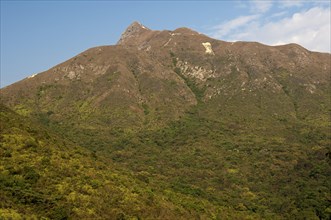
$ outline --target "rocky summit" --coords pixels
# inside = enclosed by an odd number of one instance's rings
[[[61,219],[65,218],[84,219],[301,219],[330,219],[331,210],[329,188],[331,184],[330,85],[331,54],[310,51],[296,44],[269,46],[254,42],[229,42],[213,39],[188,28],[158,31],[152,30],[135,21],[124,32],[116,45],[91,48],[56,66],[1,89],[1,156],[0,173],[1,217]]]
[[[133,22],[126,30],[121,36],[121,37],[117,44],[120,45],[126,44],[127,40],[128,42],[131,37],[133,40],[139,36],[137,35],[141,35],[143,32],[147,32],[151,30],[147,28],[140,23],[138,22]]]

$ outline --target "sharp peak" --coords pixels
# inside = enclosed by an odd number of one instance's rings
[[[138,21],[136,21],[132,22],[128,27],[127,30],[130,28],[136,27],[137,29],[137,27],[142,28],[147,30],[151,30]]]
[[[140,35],[142,32],[147,31],[151,31],[151,30],[143,25],[139,22],[138,21],[134,21],[134,22],[130,24],[122,34],[117,44],[124,44],[128,39],[133,37],[136,36]]]

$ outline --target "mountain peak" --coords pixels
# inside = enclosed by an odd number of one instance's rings
[[[139,22],[138,21],[134,21],[134,22],[130,24],[127,28],[122,34],[117,44],[123,44],[129,39],[133,37],[138,36],[142,33],[146,31],[150,31],[150,29],[146,27]]]
[[[128,28],[140,28],[148,30],[151,30],[149,29],[139,22],[138,21],[134,21],[134,22],[130,24]]]

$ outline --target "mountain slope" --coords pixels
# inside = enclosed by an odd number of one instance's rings
[[[328,119],[324,117],[330,109],[329,92],[330,54],[324,54],[311,52],[297,45],[271,47],[255,43],[247,43],[243,42],[231,43],[215,40],[186,28],[181,28],[174,31],[153,31],[135,22],[123,34],[118,45],[92,48],[61,64],[45,72],[24,80],[1,90],[1,97],[7,105],[24,114],[38,114],[42,118],[55,123],[66,121],[73,123],[80,121],[81,125],[75,125],[79,129],[94,128],[98,125],[110,127],[132,128],[136,126],[161,124],[178,118],[200,99],[206,103],[217,102],[222,108],[222,112],[241,113],[241,109],[259,115],[267,114],[282,120],[301,119],[313,121],[320,123]],[[206,53],[205,43],[209,43],[212,53]],[[245,108],[236,108],[243,104]]]
[[[117,45],[92,48],[49,70],[1,89],[1,100],[18,113],[29,117],[48,127],[54,133],[94,152],[120,169],[121,174],[128,172],[148,186],[137,184],[143,190],[142,198],[150,188],[155,194],[157,206],[170,208],[169,214],[155,214],[156,207],[145,203],[140,206],[152,208],[144,217],[152,218],[177,215],[187,218],[237,218],[290,219],[315,218],[328,219],[330,215],[330,155],[331,150],[330,117],[331,104],[330,99],[330,54],[312,52],[294,44],[272,47],[253,42],[228,42],[212,39],[187,28],[180,28],[173,31],[153,31],[135,21],[123,34]],[[128,213],[128,217],[139,215]],[[111,178],[105,175],[104,180]]]
[[[61,139],[41,126],[31,122],[26,118],[22,118],[1,104],[1,150],[1,207],[0,216],[6,219],[10,217],[15,219],[27,217],[32,217],[36,218],[47,217],[51,219],[64,219],[69,216],[72,218],[93,218],[104,215],[115,218],[117,214],[121,216],[125,206],[130,206],[130,204],[125,202],[121,205],[117,204],[117,200],[122,200],[128,196],[134,196],[129,192],[133,189],[120,182],[132,182],[123,174],[119,175],[112,165],[104,161],[96,155]],[[110,196],[100,197],[106,193]],[[113,208],[107,208],[108,204]],[[133,181],[131,184],[136,185]]]
[[[155,194],[144,183],[122,170],[118,171],[112,163],[97,154],[90,152],[56,136],[51,132],[39,125],[31,122],[28,118],[23,118],[0,104],[1,145],[0,152],[1,158],[0,169],[0,193],[1,197],[0,208],[0,218],[8,219],[35,218],[64,219],[71,218],[88,219],[92,218],[103,219],[120,219],[129,217],[137,218],[146,216],[164,219],[173,216],[182,215],[191,216],[185,211],[176,211],[172,208],[173,204],[167,201],[161,202],[162,198]]]

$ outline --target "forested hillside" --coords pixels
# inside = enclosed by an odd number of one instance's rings
[[[273,47],[253,42],[226,42],[213,39],[187,28],[180,28],[173,31],[153,31],[136,22],[127,28],[116,45],[91,48],[48,70],[1,89],[0,184],[0,218],[97,219],[330,219],[331,213],[331,145],[330,54],[313,52],[294,44]]]

